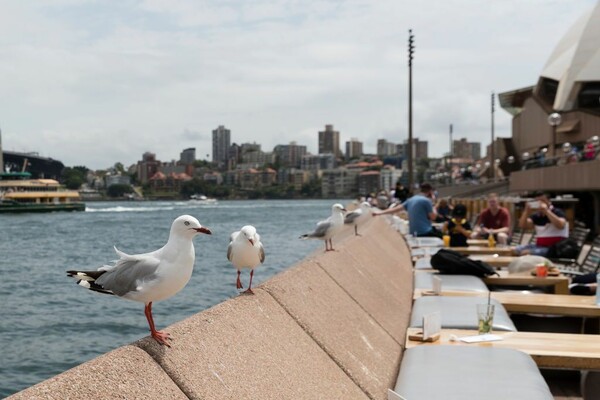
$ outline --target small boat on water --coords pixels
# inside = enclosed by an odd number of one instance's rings
[[[190,201],[200,203],[212,204],[217,203],[217,199],[213,198],[209,198],[206,196],[202,194],[195,194],[190,196]]]
[[[78,192],[65,189],[58,181],[51,179],[31,179],[31,174],[26,172],[0,173],[0,213],[48,212],[59,211],[85,211],[85,203],[82,202]]]

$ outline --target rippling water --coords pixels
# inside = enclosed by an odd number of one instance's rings
[[[196,250],[196,265],[190,282],[180,293],[152,307],[158,329],[190,316],[237,294],[235,287],[236,273],[225,257],[230,233],[247,224],[253,224],[261,235],[266,253],[265,263],[256,271],[253,284],[257,284],[304,258],[322,245],[320,241],[301,241],[297,236],[312,229],[316,221],[328,217],[332,200],[306,200],[302,201],[223,201],[211,205],[186,202],[108,202],[89,203],[85,213],[0,215],[0,397],[4,397],[106,352],[147,335],[148,329],[142,304],[92,292],[77,286],[65,273],[66,269],[81,268],[93,269],[116,258],[113,245],[128,253],[143,253],[161,247],[166,242],[172,220],[181,214],[191,214],[212,230],[213,236],[200,235],[194,239]],[[242,281],[247,287],[248,277],[246,270]]]

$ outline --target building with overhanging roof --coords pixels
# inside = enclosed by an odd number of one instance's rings
[[[580,199],[580,209],[593,209],[593,225],[600,228],[600,147],[597,142],[600,131],[600,1],[594,7],[579,18],[559,41],[545,64],[535,85],[499,93],[500,105],[513,116],[512,125],[513,154],[506,154],[506,158],[514,157],[513,170],[510,181],[510,192],[526,192],[541,190],[557,193],[573,193]],[[534,169],[530,167],[535,159]],[[587,154],[583,149],[591,149]]]

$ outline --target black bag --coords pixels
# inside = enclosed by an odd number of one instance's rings
[[[549,247],[546,257],[551,258],[577,259],[579,252],[579,247],[577,243],[574,239],[569,238],[565,238]]]
[[[431,257],[431,264],[433,268],[438,270],[442,274],[473,275],[479,277],[485,277],[491,275],[498,275],[494,268],[482,261],[477,260],[473,260],[455,251],[447,249],[441,249]]]

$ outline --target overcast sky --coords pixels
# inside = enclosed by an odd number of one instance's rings
[[[413,135],[429,142],[429,156],[439,156],[448,151],[448,125],[454,124],[454,137],[490,144],[490,95],[535,84],[539,74],[556,43],[577,18],[596,4],[596,0],[350,0],[346,1],[276,0],[139,0],[104,1],[84,0],[8,0],[0,2],[0,125],[4,150],[33,152],[60,160],[67,166],[83,165],[97,170],[120,162],[127,165],[137,162],[145,151],[154,152],[161,161],[177,160],[182,149],[195,146],[198,159],[211,154],[211,131],[221,124],[232,130],[232,143],[261,142],[263,151],[294,140],[316,154],[319,130],[329,123],[340,131],[342,151],[345,141],[355,137],[364,143],[364,152],[375,152],[377,138],[399,143],[408,137],[408,80],[407,51],[408,29],[412,27],[416,46],[413,67]],[[510,115],[497,106],[496,136],[510,136]]]

